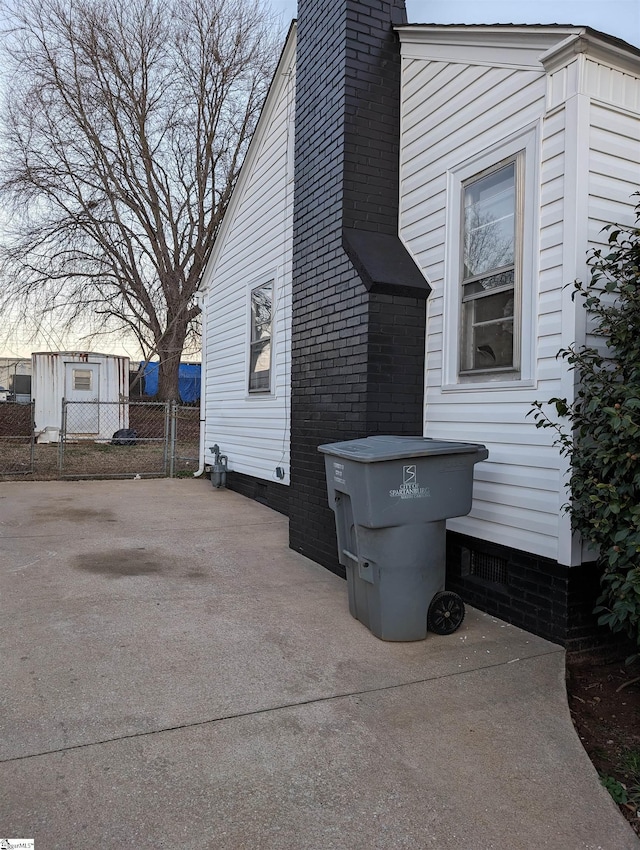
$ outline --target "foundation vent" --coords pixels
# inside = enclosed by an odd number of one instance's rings
[[[470,555],[469,574],[485,581],[493,583],[506,585],[508,582],[508,562],[506,559],[485,553],[471,550]]]
[[[508,560],[486,551],[462,547],[460,553],[460,577],[473,577],[495,585],[508,585]]]

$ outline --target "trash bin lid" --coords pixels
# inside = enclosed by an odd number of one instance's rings
[[[422,437],[409,437],[386,435],[376,435],[370,437],[318,446],[318,450],[324,453],[365,463],[384,461],[397,459],[449,454],[476,453],[482,452],[486,458],[488,454],[485,446],[480,444],[442,440]]]

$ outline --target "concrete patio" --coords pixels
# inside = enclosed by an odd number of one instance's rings
[[[346,582],[287,548],[287,518],[229,491],[214,491],[206,480],[130,480],[81,482],[0,483],[0,523],[2,619],[0,630],[0,835],[35,839],[36,850],[109,850],[124,847],[229,850],[389,850],[393,848],[631,850],[640,844],[602,786],[571,725],[564,685],[564,650],[471,608],[457,633],[407,644],[382,643],[348,614]]]

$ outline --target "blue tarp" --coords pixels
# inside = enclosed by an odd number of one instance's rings
[[[179,390],[180,400],[185,403],[198,401],[200,397],[201,364],[191,364],[181,363],[179,367]],[[140,368],[144,370],[144,394],[148,396],[155,396],[158,392],[158,362],[152,362],[148,363],[140,362]]]

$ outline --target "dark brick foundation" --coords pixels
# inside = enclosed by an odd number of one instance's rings
[[[267,506],[280,513],[289,516],[289,486],[272,482],[235,472],[227,472],[227,488]]]
[[[610,631],[598,626],[593,610],[599,591],[599,574],[595,564],[584,564],[578,567],[564,567],[551,560],[506,547],[489,543],[448,531],[447,536],[447,588],[460,594],[467,603],[533,633],[560,644],[574,652],[598,646],[609,640]]]

